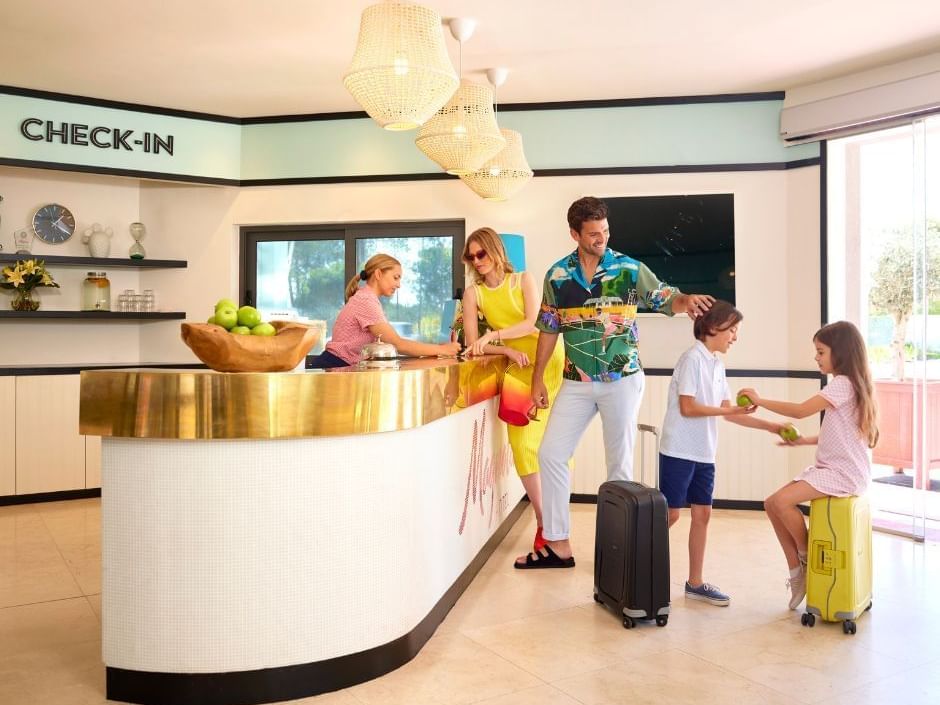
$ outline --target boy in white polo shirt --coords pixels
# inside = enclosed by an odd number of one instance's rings
[[[730,597],[703,580],[703,561],[714,486],[718,415],[741,425],[777,433],[784,425],[749,416],[757,409],[753,406],[741,407],[732,403],[723,364],[716,353],[726,353],[737,338],[738,327],[744,316],[727,301],[717,300],[705,314],[695,319],[693,330],[697,342],[680,357],[675,366],[669,388],[660,449],[660,487],[668,502],[670,527],[680,518],[680,508],[691,506],[691,525],[689,537],[689,578],[685,585],[685,596],[725,607],[730,603]]]

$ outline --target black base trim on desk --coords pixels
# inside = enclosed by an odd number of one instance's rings
[[[386,674],[414,658],[524,511],[528,503],[522,499],[431,611],[412,631],[389,643],[364,651],[318,662],[250,671],[206,674],[185,674],[146,672],[106,667],[106,695],[107,699],[150,705],[169,703],[177,705],[250,705],[309,697],[355,685]]]
[[[66,500],[90,498],[96,498],[101,497],[101,488],[90,488],[88,489],[81,489],[18,495],[0,496],[0,506],[47,502]]]

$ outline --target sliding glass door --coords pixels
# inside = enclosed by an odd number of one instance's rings
[[[940,118],[931,118],[900,127],[832,141],[827,144],[828,179],[827,286],[829,321],[845,319],[858,325],[866,340],[879,408],[881,437],[873,453],[872,495],[876,527],[922,539],[928,536],[940,539],[940,483],[936,477],[940,463],[940,274]]]

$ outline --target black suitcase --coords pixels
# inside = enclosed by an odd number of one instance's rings
[[[658,626],[666,626],[670,610],[670,584],[669,541],[666,499],[660,491],[637,482],[609,481],[602,484],[598,491],[595,549],[595,572],[594,599],[617,611],[622,618],[624,627],[630,629],[641,619],[655,619]],[[656,433],[654,427],[644,427],[640,430]]]

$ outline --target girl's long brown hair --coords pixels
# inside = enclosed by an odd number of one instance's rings
[[[865,343],[859,331],[852,323],[845,321],[838,321],[827,325],[817,331],[812,340],[823,344],[830,348],[833,373],[847,376],[852,384],[856,395],[858,414],[857,422],[861,435],[866,439],[869,448],[874,448],[879,438],[879,432],[877,426],[877,411]]]

